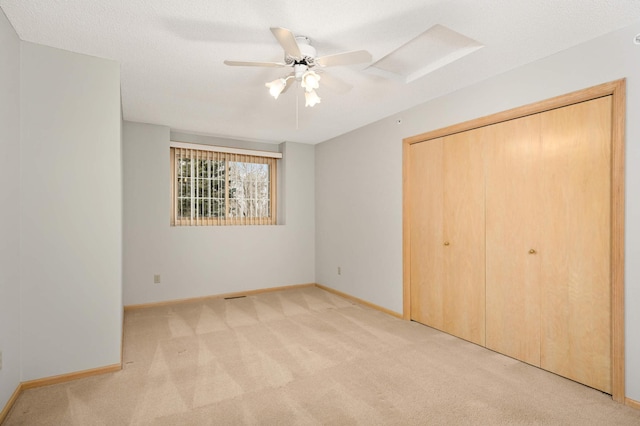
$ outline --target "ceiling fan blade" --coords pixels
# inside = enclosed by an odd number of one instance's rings
[[[324,56],[317,58],[315,62],[321,66],[328,67],[326,66],[348,65],[360,63],[370,62],[372,61],[372,57],[370,53],[364,50],[360,50],[358,51],[352,51],[340,53],[337,54]]]
[[[287,65],[282,63],[270,62],[254,62],[238,61],[234,61],[226,60],[225,59],[224,64],[231,66],[243,66],[266,67],[286,67]]]
[[[334,92],[339,93],[345,93],[352,89],[353,86],[334,76],[325,72],[321,73],[321,78],[320,83],[321,87],[325,87]]]
[[[287,29],[279,27],[272,27],[270,29],[273,34],[286,53],[290,56],[294,58],[301,58],[302,56],[298,45],[296,41],[295,37],[291,31]]]

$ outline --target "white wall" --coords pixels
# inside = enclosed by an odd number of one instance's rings
[[[634,25],[424,104],[316,146],[316,274],[317,282],[364,299],[397,312],[402,312],[402,139],[407,137],[625,77],[627,78],[626,166],[626,269],[625,273],[626,375],[626,396],[640,402],[640,309],[640,263],[634,261],[640,257],[640,159],[640,45],[634,45],[633,39],[640,31],[639,23]],[[335,270],[339,264],[342,268],[342,275],[338,276]]]
[[[20,383],[20,321],[19,226],[19,145],[20,135],[19,118],[20,42],[15,32],[2,11],[0,9],[0,151],[0,182],[4,183],[0,196],[0,261],[0,352],[2,352],[2,370],[0,370],[0,411],[4,407],[10,397]]]
[[[122,220],[120,84],[118,64],[112,61],[77,54],[22,41],[21,48],[20,116],[21,133],[20,154],[20,234],[21,238],[20,253],[22,332],[22,381],[120,363],[122,323]]]
[[[284,181],[279,196],[284,198],[282,207],[285,211],[286,225],[268,226],[170,227],[170,169],[169,152],[170,132],[167,127],[129,122],[124,123],[124,305],[139,304],[314,282],[314,146],[291,143],[284,143],[284,158],[279,169]],[[272,150],[275,146],[174,133],[172,138],[182,141]],[[153,284],[154,273],[161,275],[161,284]]]

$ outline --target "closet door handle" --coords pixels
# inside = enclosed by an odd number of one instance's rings
[[[444,244],[445,246],[449,246],[450,245],[449,241],[445,241]]]
[[[529,252],[529,254],[535,254],[537,253],[535,249],[530,249]]]

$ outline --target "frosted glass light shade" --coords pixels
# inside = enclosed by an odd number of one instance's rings
[[[321,102],[321,99],[314,90],[310,90],[305,92],[305,106],[308,107],[312,107]]]
[[[308,92],[319,88],[319,84],[320,76],[313,71],[308,71],[303,74],[301,81],[301,86]]]
[[[269,92],[276,100],[278,97],[286,87],[286,80],[282,78],[275,80],[271,82],[265,83],[265,86],[269,88]]]

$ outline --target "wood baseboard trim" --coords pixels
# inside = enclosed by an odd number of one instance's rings
[[[74,380],[101,374],[116,372],[122,370],[121,363],[107,366],[65,374],[28,381],[20,383],[0,413],[0,424],[3,423],[15,403],[17,399],[24,390],[61,383]]]
[[[625,398],[625,405],[629,406],[635,409],[639,409],[640,411],[640,402],[629,398]]]
[[[22,390],[51,385],[65,382],[102,374],[120,371],[122,368],[121,364],[114,364],[112,365],[65,374],[64,374],[33,380],[22,382],[21,387]]]
[[[8,415],[15,402],[22,391],[22,384],[19,384],[16,389],[7,402],[5,406],[0,413],[0,424],[2,424]]]
[[[252,290],[221,294],[196,297],[192,298],[176,299],[164,301],[140,304],[127,305],[123,306],[125,311],[168,306],[183,303],[190,303],[213,299],[230,298],[255,295],[258,294],[274,292],[278,291],[295,289],[315,286],[317,284],[311,283],[300,284],[285,286],[274,287]]]
[[[394,311],[388,309],[364,300],[348,294],[320,284],[315,284],[315,286],[321,289],[337,295],[368,307],[382,312],[397,318],[403,319],[403,315]]]

